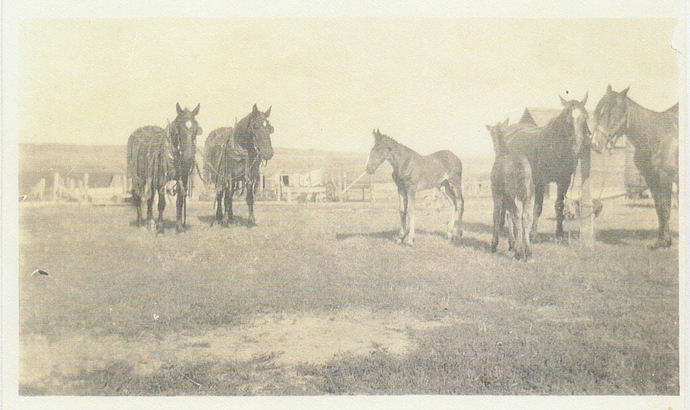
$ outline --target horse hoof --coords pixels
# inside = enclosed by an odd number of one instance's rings
[[[490,249],[490,253],[495,254],[497,251],[496,247],[491,247]]]

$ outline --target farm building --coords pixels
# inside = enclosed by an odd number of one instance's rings
[[[126,171],[125,154],[126,150],[124,146],[83,146],[63,144],[19,144],[19,173],[18,178],[20,195],[27,195],[27,200],[102,201],[123,200],[126,195]]]

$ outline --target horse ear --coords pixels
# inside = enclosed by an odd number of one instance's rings
[[[630,86],[624,90],[620,92],[620,94],[623,98],[627,97],[627,94],[630,88]]]
[[[200,107],[200,102],[197,106],[192,112],[193,115],[197,115],[199,113]]]
[[[509,123],[509,116],[502,124],[503,126],[507,126]]]
[[[252,110],[253,113],[257,113],[259,111],[256,104],[254,104]]]
[[[177,114],[180,115],[182,112],[182,110],[179,104],[179,101],[176,105]]]
[[[271,110],[272,106],[270,106],[268,110],[265,112],[265,116],[267,119],[270,115]]]
[[[567,106],[568,102],[559,94],[559,96],[561,103],[563,106]]]
[[[581,106],[582,105],[584,106],[586,103],[588,99],[588,92],[586,92],[586,94],[584,98],[581,102]]]
[[[493,128],[492,126],[488,125],[486,125],[487,130],[491,132]]]
[[[606,93],[608,94],[612,92],[612,88],[610,84],[609,84],[607,88],[607,89]]]

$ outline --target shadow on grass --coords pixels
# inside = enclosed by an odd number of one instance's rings
[[[476,233],[488,234],[492,234],[493,230],[493,225],[484,223],[463,222],[462,227],[463,231],[468,231]]]
[[[203,216],[198,216],[197,219],[202,223],[209,226],[218,226],[218,227],[222,226],[216,219],[215,215],[207,215]],[[234,226],[238,226],[253,227],[248,222],[248,218],[242,216],[234,215],[233,219],[229,225]]]
[[[654,229],[633,229],[617,228],[615,229],[605,229],[597,230],[596,235],[596,240],[611,245],[628,245],[630,241],[655,241],[658,237],[658,230]],[[671,237],[677,241],[680,235],[676,232],[671,232]]]
[[[340,241],[353,238],[362,238],[385,239],[395,241],[398,239],[399,230],[391,230],[387,231],[368,233],[364,233],[342,234],[336,234],[336,239]]]
[[[360,238],[383,239],[388,240],[396,243],[400,235],[398,230],[391,230],[389,231],[366,233],[342,234],[336,234],[336,239],[340,241],[353,238]],[[468,247],[484,251],[489,250],[489,244],[486,242],[464,235],[464,236],[454,241],[453,242],[454,246],[461,247]],[[447,234],[446,232],[438,231],[430,231],[423,229],[416,230],[416,235],[423,235],[434,236],[443,239],[444,241],[448,241]]]
[[[176,221],[172,220],[168,220],[164,219],[163,223],[163,227],[164,231],[172,230],[176,230]],[[140,226],[136,219],[129,223],[130,228],[131,227],[143,229],[148,229],[148,221],[144,220]],[[184,227],[184,232],[191,230],[191,226],[188,222]]]

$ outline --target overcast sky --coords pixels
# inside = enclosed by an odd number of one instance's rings
[[[199,123],[205,129],[200,144],[213,129],[232,124],[249,113],[254,102],[262,111],[272,105],[273,143],[277,146],[368,152],[373,142],[373,127],[422,153],[448,148],[460,156],[491,155],[492,143],[484,126],[506,119],[517,120],[525,107],[559,108],[559,97],[581,99],[589,92],[588,110],[592,111],[610,83],[616,91],[631,85],[629,96],[647,108],[662,111],[678,101],[680,96],[678,58],[671,45],[680,43],[674,19],[610,19],[592,20],[568,19],[315,18],[149,19],[66,19],[24,21],[20,30],[19,142],[30,143],[124,144],[135,129],[147,125],[164,125],[175,117],[175,103],[192,108],[200,103]]]

